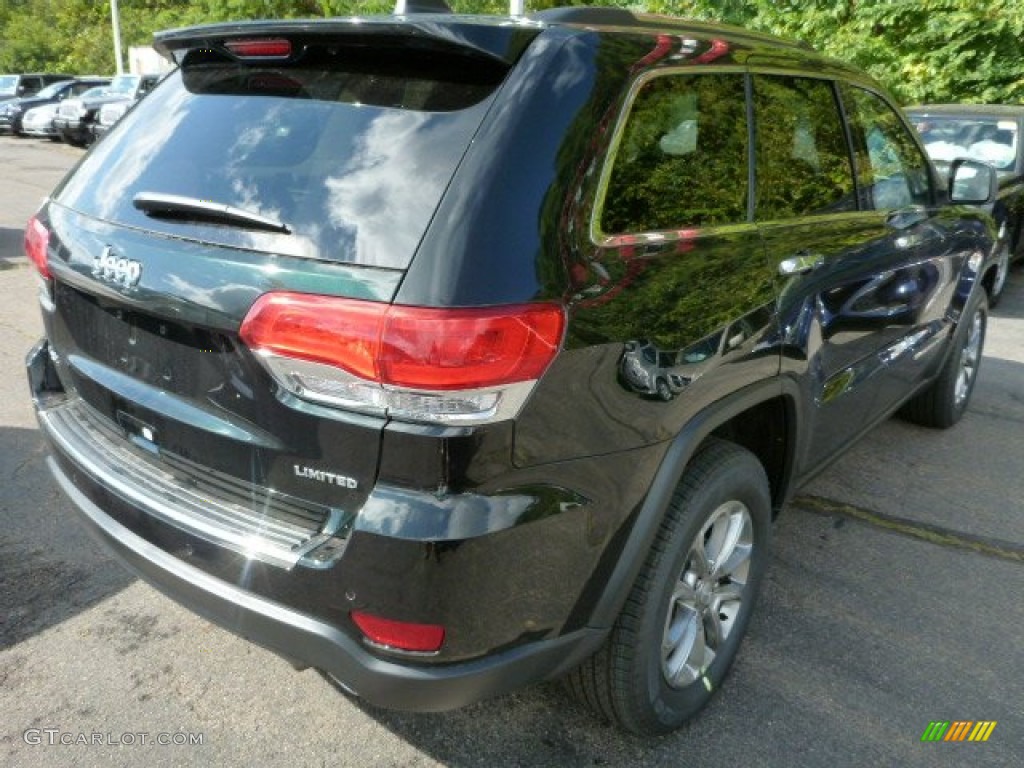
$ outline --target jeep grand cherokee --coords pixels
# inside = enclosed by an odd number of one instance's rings
[[[982,277],[992,266],[992,227],[986,215],[956,204],[990,202],[995,175],[980,162],[958,162],[941,185],[916,136],[880,87],[862,73],[798,45],[741,30],[612,10],[571,8],[512,18],[428,15],[211,25],[161,33],[155,45],[179,67],[82,160],[29,223],[25,245],[39,272],[46,337],[28,356],[29,379],[55,478],[93,532],[144,578],[197,612],[296,661],[322,669],[349,691],[378,705],[417,710],[449,709],[535,681],[560,677],[601,715],[634,732],[674,729],[707,702],[734,660],[768,562],[771,518],[797,486],[897,408],[920,423],[948,427],[963,415],[978,373],[987,312]],[[671,362],[670,396],[623,376],[626,355],[643,347]]]

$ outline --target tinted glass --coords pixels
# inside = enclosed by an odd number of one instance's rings
[[[754,97],[757,144],[756,164],[757,180],[755,216],[760,220],[778,219],[821,213],[856,209],[855,190],[849,152],[832,86],[828,81],[802,78],[758,76],[754,78]]]
[[[109,86],[110,90],[125,93],[131,93],[137,87],[140,77],[133,75],[121,75],[113,78]]]
[[[85,93],[92,88],[97,88],[96,83],[85,82],[80,83],[75,83],[71,88],[72,93],[77,96]],[[91,95],[99,95],[99,92],[106,86],[98,86],[100,90]]]
[[[98,218],[196,240],[250,249],[394,268],[407,267],[440,200],[487,109],[502,72],[468,66],[464,55],[456,65],[438,53],[409,62],[399,50],[351,51],[312,47],[299,65],[244,64],[203,52],[204,58],[187,60],[120,122],[110,136],[97,145],[56,197],[57,202]],[[268,233],[191,220],[169,220],[145,215],[131,203],[139,192],[178,195],[232,206],[283,222],[292,234]]]
[[[745,87],[742,75],[658,76],[644,85],[636,97],[623,132],[606,191],[600,229],[609,234],[675,229],[742,222],[747,219],[748,177],[748,144]]]
[[[40,90],[37,96],[40,98],[51,98],[56,96],[65,90],[69,87],[69,83],[65,82],[56,82]]]
[[[930,200],[930,185],[927,161],[920,151],[907,127],[890,106],[877,95],[859,88],[843,86],[844,103],[850,118],[851,129],[854,135],[855,155],[863,208],[887,210],[909,206],[927,204]]]

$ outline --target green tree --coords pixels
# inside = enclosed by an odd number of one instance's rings
[[[717,20],[806,41],[823,53],[855,64],[869,71],[904,102],[954,101],[1019,103],[1024,100],[1024,0],[838,0],[651,0],[647,2],[607,0],[603,4],[659,13]],[[61,70],[76,73],[113,71],[109,2],[93,0],[0,0],[0,71]],[[393,0],[120,0],[123,45],[148,45],[155,30],[197,23],[259,18],[340,16],[391,12]],[[457,12],[504,13],[508,6],[506,0],[448,0]],[[529,11],[564,5],[584,5],[587,0],[532,0]]]

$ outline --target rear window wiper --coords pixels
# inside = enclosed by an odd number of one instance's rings
[[[269,217],[214,201],[177,195],[147,192],[140,192],[133,197],[134,207],[150,216],[168,218],[176,218],[222,224],[287,234],[291,234],[291,230],[283,223]]]

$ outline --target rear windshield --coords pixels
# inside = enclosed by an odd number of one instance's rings
[[[244,64],[212,49],[192,50],[169,76],[98,144],[54,197],[58,203],[103,220],[210,243],[243,248],[398,269],[407,267],[445,190],[506,72],[504,65],[460,54],[377,45],[356,47],[311,45],[296,65]],[[148,215],[134,207],[133,198],[140,193],[174,195],[238,208],[283,223],[291,234],[258,231],[216,222]]]
[[[0,94],[10,94],[16,92],[18,83],[18,77],[15,75],[0,75]]]

